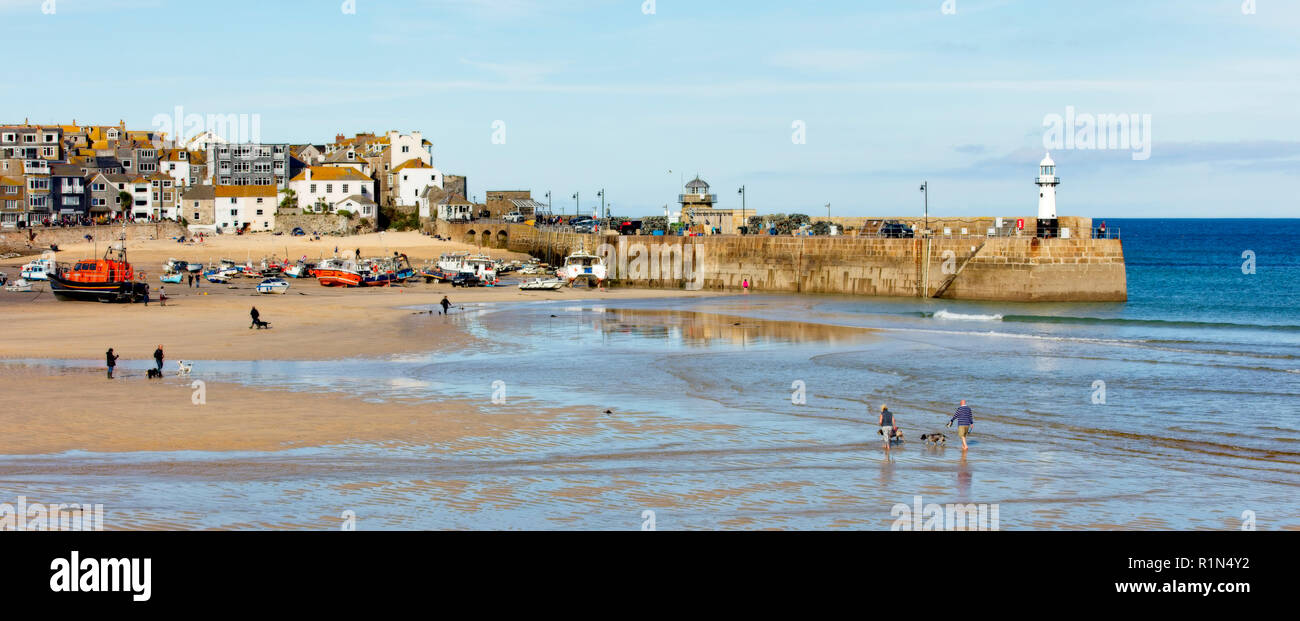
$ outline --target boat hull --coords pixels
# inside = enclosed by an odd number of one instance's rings
[[[68,301],[90,301],[124,303],[132,303],[147,300],[149,293],[148,284],[134,281],[122,282],[110,282],[88,283],[69,281],[55,275],[51,275],[49,281],[53,295],[59,300]]]
[[[337,270],[317,270],[317,276],[318,281],[322,286],[331,287],[356,287],[361,285],[361,277],[359,274]]]

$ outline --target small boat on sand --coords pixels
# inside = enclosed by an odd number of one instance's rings
[[[530,281],[520,283],[519,288],[522,290],[558,290],[568,284],[565,280],[557,278],[544,279],[542,278],[536,278]]]
[[[24,279],[21,279],[5,284],[4,289],[11,292],[31,292],[33,289],[32,283]]]
[[[260,282],[257,286],[258,293],[263,294],[285,294],[290,286],[288,281],[280,278],[267,278]]]

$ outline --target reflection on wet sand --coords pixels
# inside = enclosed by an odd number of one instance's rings
[[[679,341],[688,346],[701,348],[723,344],[738,346],[784,343],[796,343],[838,345],[864,342],[872,338],[873,331],[869,329],[792,321],[768,320],[713,313],[666,310],[610,308],[605,310],[601,327],[604,332],[634,335],[647,338]]]

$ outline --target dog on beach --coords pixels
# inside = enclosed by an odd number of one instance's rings
[[[268,321],[256,320],[255,319],[253,327],[260,330],[263,329],[270,329],[271,325]]]
[[[184,361],[178,361],[178,368],[177,375],[180,377],[186,377],[190,376],[193,367],[193,363],[188,363]]]
[[[903,430],[898,428],[894,428],[891,434],[890,441],[893,442],[901,443],[905,442],[904,434]],[[878,435],[884,435],[883,430],[878,429]]]
[[[946,436],[942,433],[933,433],[929,434],[924,434],[920,436],[920,439],[928,444],[936,445],[937,446],[946,444]]]
[[[162,372],[158,369],[152,368],[147,370],[147,379],[162,379]]]

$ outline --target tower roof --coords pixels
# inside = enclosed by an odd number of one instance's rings
[[[686,184],[686,189],[690,190],[694,193],[703,194],[707,194],[710,188],[709,184],[704,181],[697,176],[694,180]]]
[[[1054,162],[1051,157],[1049,152],[1045,157],[1040,164],[1040,166],[1055,166],[1055,162]]]

